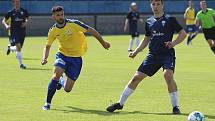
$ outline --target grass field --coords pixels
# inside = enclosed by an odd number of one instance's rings
[[[57,92],[53,100],[52,110],[48,111],[41,110],[47,93],[47,86],[51,78],[55,54],[57,50],[57,42],[52,47],[48,64],[42,67],[40,63],[43,48],[46,41],[46,37],[27,37],[25,43],[23,50],[23,62],[27,65],[28,70],[20,70],[14,52],[7,56],[6,51],[8,42],[8,38],[0,38],[0,64],[1,68],[0,75],[0,121],[186,121],[189,113],[196,110],[200,111],[206,115],[206,121],[215,121],[215,77],[214,79],[215,66],[214,62],[215,57],[208,46],[202,35],[198,35],[194,40],[192,46],[187,46],[183,43],[175,48],[177,57],[176,66],[175,78],[177,82],[179,90],[181,115],[171,115],[172,109],[170,103],[165,82],[163,78],[161,69],[154,77],[146,78],[139,86],[135,92],[128,100],[122,111],[118,111],[114,113],[109,113],[105,111],[106,107],[113,102],[117,101],[124,87],[132,76],[137,68],[141,63],[148,51],[147,49],[142,52],[134,59],[129,59],[127,49],[129,36],[105,36],[104,38],[112,43],[112,48],[108,51],[103,49],[99,43],[92,37],[87,37],[88,45],[88,50],[87,54],[83,56],[84,62],[82,72],[72,92],[68,94],[62,90]]]

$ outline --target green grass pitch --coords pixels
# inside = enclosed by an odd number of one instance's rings
[[[105,39],[111,42],[111,49],[107,51],[92,37],[87,37],[88,45],[88,51],[83,57],[83,66],[81,74],[72,92],[67,93],[62,90],[57,91],[50,111],[46,111],[40,110],[44,103],[47,91],[47,86],[51,78],[55,54],[57,51],[57,42],[52,46],[47,65],[43,66],[40,63],[43,48],[46,42],[46,37],[27,37],[25,43],[23,50],[23,63],[27,65],[28,70],[20,70],[14,52],[7,56],[6,51],[8,42],[8,38],[0,38],[0,64],[1,68],[0,75],[0,121],[186,121],[188,113],[198,110],[207,116],[206,121],[215,121],[215,77],[214,79],[215,66],[214,61],[215,57],[204,39],[202,33],[193,40],[192,46],[186,46],[185,41],[176,47],[176,71],[174,76],[179,88],[179,99],[182,115],[171,115],[172,110],[165,82],[162,75],[162,68],[157,74],[150,78],[146,78],[138,87],[133,95],[131,95],[125,105],[123,110],[112,113],[105,112],[106,107],[113,102],[117,101],[122,91],[127,83],[143,60],[148,52],[147,48],[134,59],[128,58],[127,46],[130,36],[104,36]]]

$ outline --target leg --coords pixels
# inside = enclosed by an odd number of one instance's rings
[[[67,76],[66,82],[64,84],[64,89],[66,92],[70,92],[72,89],[75,83],[75,81],[71,79],[68,77]]]
[[[138,48],[139,42],[139,37],[136,37],[136,45]]]
[[[163,73],[164,75],[164,77],[166,81],[168,87],[168,91],[170,96],[170,98],[173,108],[173,113],[175,114],[179,114],[180,112],[180,110],[178,108],[178,95],[177,86],[175,81],[173,77],[173,70],[168,69],[164,69]]]
[[[207,41],[211,49],[214,53],[215,55],[215,40],[209,39]]]
[[[147,75],[141,72],[137,71],[133,77],[129,82],[127,86],[125,88],[121,95],[119,100],[118,103],[116,103],[110,106],[106,109],[108,112],[114,112],[117,108],[118,110],[122,109],[124,104],[127,99],[134,91],[140,82],[146,77],[147,77]]]
[[[54,70],[54,71],[51,82],[49,83],[48,87],[48,91],[47,96],[46,103],[43,108],[43,110],[49,110],[50,108],[51,102],[54,95],[56,91],[57,85],[58,80],[59,80],[62,75],[64,71],[61,67],[57,67],[57,65]]]
[[[192,33],[190,32],[188,33],[189,35],[187,39],[187,45],[189,45],[191,43]]]
[[[136,37],[131,37],[130,42],[129,40],[129,44],[128,51],[132,51],[133,42],[135,38]]]
[[[26,67],[23,65],[22,60],[21,48],[21,44],[20,43],[16,43],[16,58],[17,58],[21,69],[25,69]]]

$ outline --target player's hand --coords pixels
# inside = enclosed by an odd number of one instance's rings
[[[42,59],[41,64],[44,65],[48,62],[46,59]]]
[[[130,52],[128,56],[131,58],[135,58],[137,54],[137,52],[135,51],[131,52]]]
[[[104,48],[108,50],[110,47],[110,43],[105,41],[102,45]]]
[[[166,47],[170,49],[174,47],[175,46],[173,42],[171,41],[167,41],[169,42],[164,42]]]
[[[10,29],[10,25],[8,25],[5,27],[7,31],[8,30]]]
[[[25,28],[27,26],[27,22],[23,22],[21,26],[23,28]]]

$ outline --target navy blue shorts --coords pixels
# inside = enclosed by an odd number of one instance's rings
[[[69,57],[65,56],[62,54],[58,52],[56,55],[56,59],[54,65],[55,66],[59,67],[65,70],[65,74],[71,79],[75,81],[77,80],[80,74],[82,66],[82,58],[80,57]]]
[[[138,33],[137,28],[130,28],[129,31],[129,35],[130,33],[131,37],[139,37],[139,31]]]
[[[197,29],[196,25],[187,25],[187,32],[192,32],[193,33],[197,31]]]
[[[213,39],[211,40],[215,40],[215,27],[214,27],[207,29],[203,29],[203,32],[206,40]]]
[[[22,48],[22,46],[23,46],[25,38],[25,34],[12,34],[14,35],[10,35],[9,40],[10,38],[10,44],[13,46],[16,44],[20,43]]]
[[[139,65],[138,71],[144,73],[149,76],[153,76],[161,67],[164,69],[170,69],[174,71],[175,65],[175,57],[173,53],[173,55],[167,54],[169,55],[158,55],[148,54],[148,55],[140,66]]]

